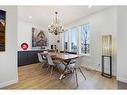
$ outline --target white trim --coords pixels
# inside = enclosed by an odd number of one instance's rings
[[[68,51],[71,52],[71,30],[69,28],[68,35]]]
[[[86,68],[92,70],[96,71],[101,72],[101,68],[99,67],[95,67],[88,65],[87,66],[82,63],[82,65],[81,66]],[[113,71],[112,74],[113,76],[117,76],[116,75]],[[127,80],[126,78],[126,82],[127,84]],[[117,78],[117,80],[118,80],[118,79]],[[125,80],[125,79],[124,78],[124,80]],[[121,81],[122,81],[122,80],[121,79]],[[124,82],[124,81],[123,80],[123,82]]]
[[[13,84],[18,82],[18,79],[13,80],[2,83],[0,83],[0,88]]]
[[[122,77],[117,77],[117,81],[118,79],[119,81],[127,83],[127,79]]]
[[[64,51],[64,33],[62,33],[61,36],[61,48],[62,46],[61,50]]]
[[[91,70],[97,71],[101,71],[100,70],[93,68],[95,67],[90,66],[86,66],[82,64],[81,66]]]
[[[77,41],[78,45],[78,54],[81,54],[81,34],[79,26],[78,28],[78,43]]]

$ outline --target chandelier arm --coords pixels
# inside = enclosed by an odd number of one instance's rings
[[[58,12],[55,12],[56,16],[55,14],[55,20],[54,18],[55,22],[51,25],[52,26],[48,28],[48,29],[50,33],[55,33],[53,34],[57,35],[63,32],[64,32],[63,26],[59,23],[58,22]],[[50,26],[50,25],[49,24],[49,26]]]
[[[55,19],[56,21],[55,22],[56,25],[58,21],[57,20],[58,19],[57,16],[58,12],[55,12],[56,16]]]

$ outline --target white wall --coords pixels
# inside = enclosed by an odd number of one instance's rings
[[[116,66],[117,62],[116,61],[117,56],[116,51],[117,47],[116,49],[117,43],[117,9],[115,8],[108,8],[91,15],[87,17],[85,17],[81,19],[76,22],[73,22],[73,23],[66,26],[66,27],[70,28],[72,27],[81,25],[86,23],[90,23],[91,27],[90,42],[90,56],[85,56],[83,60],[82,61],[83,64],[88,67],[96,70],[101,70],[101,63],[102,47],[102,35],[106,35],[111,34],[113,38],[113,56],[112,54],[113,58],[113,75],[116,75]],[[100,63],[100,67],[99,65]]]
[[[127,7],[118,7],[118,47],[117,52],[118,50],[117,63],[117,78],[119,81],[126,82],[127,84],[127,41],[126,43],[127,39]]]
[[[52,44],[56,44],[56,42],[57,38],[56,40],[57,37],[51,34],[47,31],[48,30],[42,27],[44,26],[37,25],[27,22],[19,20],[18,21],[18,50],[22,50],[21,45],[21,44],[25,42],[28,43],[29,47],[28,50],[34,50],[39,48],[32,48],[32,29],[33,27],[37,28],[41,30],[44,30],[45,33],[47,38],[48,38],[48,44],[49,42],[48,46],[50,47],[46,47],[46,49],[50,48],[51,43]]]
[[[0,88],[7,85],[14,83],[18,81],[17,72],[17,50],[16,52],[17,48],[17,7],[13,6],[0,6],[0,10],[1,9],[6,11],[6,38],[5,36],[6,40],[6,51],[4,52],[0,52]]]

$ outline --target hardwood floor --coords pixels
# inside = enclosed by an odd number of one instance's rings
[[[117,82],[114,76],[112,79],[109,79],[101,76],[100,72],[98,72],[91,70],[87,70],[84,68],[82,68],[83,71],[86,76],[87,80],[84,80],[83,76],[82,76],[79,71],[78,74],[79,87],[78,88],[74,88],[76,87],[75,78],[74,74],[72,74],[66,78],[62,80],[60,80],[58,79],[60,75],[57,71],[57,70],[54,71],[52,77],[50,77],[50,73],[47,73],[45,68],[42,68],[41,64],[40,63],[36,64],[35,64],[23,66],[19,67],[19,71],[18,69],[19,75],[19,82],[15,84],[7,86],[1,89],[117,89]]]

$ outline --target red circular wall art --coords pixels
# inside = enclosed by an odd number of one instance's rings
[[[23,43],[22,42],[21,47],[23,50],[27,50],[28,46],[28,44],[27,43]]]

